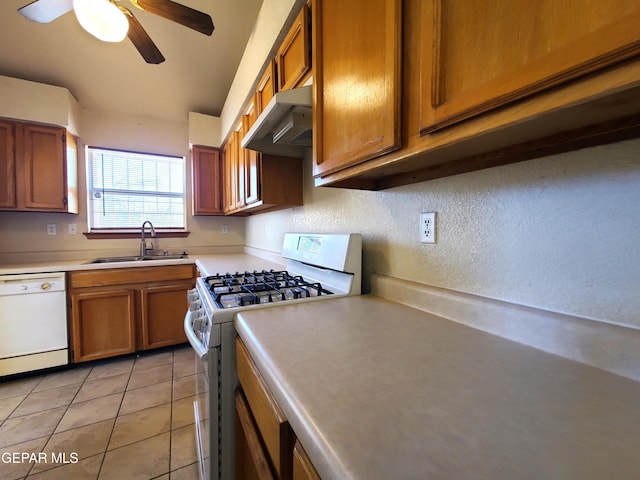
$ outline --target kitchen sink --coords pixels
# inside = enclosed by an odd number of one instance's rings
[[[134,256],[106,257],[101,257],[90,260],[85,264],[98,264],[109,263],[130,262],[141,261],[164,260],[171,260],[188,258],[188,254],[182,253],[183,254],[167,255],[156,255]]]

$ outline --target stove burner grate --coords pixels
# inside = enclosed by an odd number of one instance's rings
[[[290,274],[286,271],[263,270],[259,271],[208,276],[205,280],[216,304],[221,308],[228,308],[306,298],[332,294],[333,293],[323,288],[320,283],[306,281],[302,276]]]

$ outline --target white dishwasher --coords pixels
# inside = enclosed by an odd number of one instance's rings
[[[0,276],[0,376],[37,370],[57,366],[69,364],[67,325],[65,272],[50,273],[22,274]]]

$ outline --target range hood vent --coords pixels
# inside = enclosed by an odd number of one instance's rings
[[[303,158],[308,148],[312,148],[312,86],[305,86],[299,88],[278,92],[270,101],[251,128],[245,135],[241,143],[242,147],[268,154],[299,158]]]

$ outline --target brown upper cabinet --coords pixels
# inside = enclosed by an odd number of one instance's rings
[[[244,134],[250,130],[258,117],[278,90],[277,81],[279,75],[276,68],[276,60],[272,59],[267,65],[259,80],[255,91],[250,97],[243,109],[241,120],[230,134],[224,148],[223,174],[224,178],[224,214],[246,215],[303,205],[302,183],[302,163],[301,159],[270,155],[243,148],[241,144]],[[302,37],[308,46],[308,33],[301,34],[300,30],[304,25],[308,29],[309,9],[305,6],[287,36],[292,43],[288,48],[281,47],[280,50],[286,59],[284,63],[290,65],[293,53],[304,51],[293,45]],[[308,66],[297,81],[302,81],[309,73]],[[290,87],[295,87],[299,83],[293,82]]]
[[[310,28],[310,20],[309,7],[304,5],[278,50],[276,57],[278,73],[279,90],[287,90],[295,87],[301,85],[308,76],[311,69]]]
[[[222,179],[223,205],[223,210],[225,214],[228,214],[232,209],[234,194],[232,189],[233,181],[231,173],[232,171],[232,162],[233,150],[235,146],[233,137],[234,137],[233,131],[223,147],[223,160],[222,164],[223,168]]]
[[[424,3],[421,30],[423,37],[423,62],[421,76],[423,91],[421,130],[426,133],[451,125],[487,111],[502,107],[534,94],[568,82],[640,54],[640,3],[634,0],[584,0],[578,5],[572,1],[540,0],[533,2],[522,0],[475,2],[437,0]]]
[[[357,2],[361,8],[347,8],[337,0],[315,0],[312,7],[312,33],[314,85],[317,102],[314,111],[314,173],[316,185],[378,190],[639,136],[640,128],[640,4],[634,0],[587,0],[579,4],[568,0],[465,2],[461,0],[406,0],[402,2]],[[390,141],[391,135],[398,135],[396,143]]]
[[[0,120],[0,205],[0,209],[5,210],[78,213],[77,180],[77,146],[75,138],[62,127]]]
[[[225,202],[224,209],[225,213],[233,213],[245,206],[245,194],[244,186],[245,182],[244,157],[244,149],[239,145],[244,134],[243,122],[241,120],[236,126],[229,138],[227,146],[225,150],[224,194]]]
[[[262,112],[269,102],[274,96],[277,91],[277,85],[276,64],[273,58],[268,64],[258,84],[255,99],[255,108],[257,116]]]
[[[401,0],[360,0],[345,2],[331,1],[316,1],[313,5],[313,66],[316,101],[314,112],[314,175],[323,176],[388,152],[400,148],[401,50]]]
[[[261,153],[248,149],[242,149],[244,156],[244,182],[245,204],[249,205],[256,202],[260,199],[260,165]],[[257,115],[257,104],[258,91],[245,110],[243,117],[244,132],[247,132],[254,125]]]
[[[223,215],[222,196],[222,158],[221,151],[217,148],[195,145],[192,148],[192,186],[193,190],[192,211],[193,215]]]

